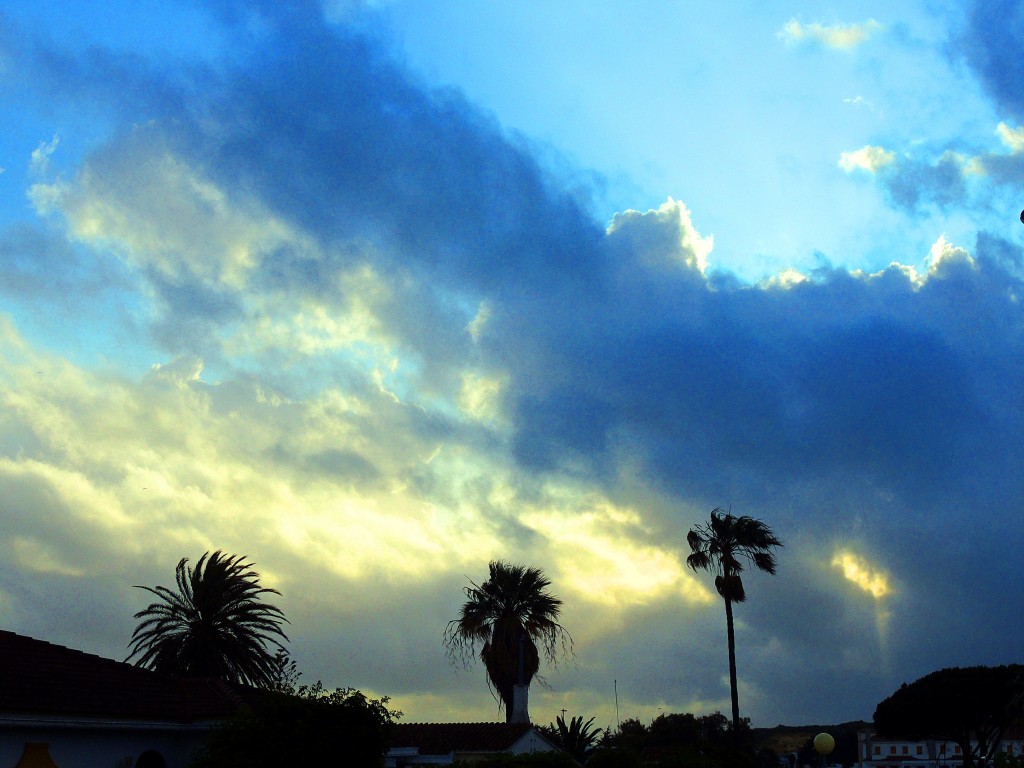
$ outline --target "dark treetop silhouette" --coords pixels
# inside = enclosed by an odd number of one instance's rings
[[[692,527],[686,539],[692,553],[687,558],[687,565],[694,570],[715,571],[715,587],[724,600],[726,610],[733,731],[738,734],[740,726],[735,650],[734,622],[732,604],[745,601],[746,597],[740,574],[744,568],[744,561],[769,574],[775,574],[776,564],[772,548],[781,547],[782,543],[765,523],[748,516],[737,517],[717,507],[711,513],[709,522]]]
[[[932,739],[953,742],[960,747],[964,768],[982,768],[991,762],[1000,749],[1005,731],[1024,719],[1024,665],[1005,665],[993,667],[983,666],[940,669],[901,687],[877,705],[873,719],[879,735],[890,738]]]
[[[188,558],[182,558],[176,568],[177,592],[162,586],[154,587],[138,586],[160,599],[134,615],[141,620],[133,633],[128,660],[138,656],[134,663],[163,673],[186,677],[212,677],[264,687],[272,687],[279,674],[279,665],[270,646],[284,650],[278,639],[288,640],[280,625],[288,622],[280,609],[263,601],[263,595],[281,593],[259,585],[259,576],[243,556],[228,556],[219,551],[210,555],[208,551],[198,561],[195,568],[187,567]]]
[[[442,638],[453,662],[458,656],[467,666],[472,659],[478,644],[481,644],[480,657],[484,664],[489,680],[506,712],[506,721],[510,723],[513,715],[513,697],[515,685],[528,686],[539,670],[541,649],[549,663],[556,663],[560,646],[564,654],[571,654],[571,636],[557,621],[562,601],[545,590],[551,584],[541,570],[492,560],[489,564],[489,578],[481,585],[472,582],[465,589],[466,599],[458,618],[449,622]]]

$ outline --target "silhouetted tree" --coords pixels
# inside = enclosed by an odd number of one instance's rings
[[[591,718],[584,723],[582,716],[574,716],[567,724],[563,716],[556,716],[556,722],[540,729],[550,740],[581,763],[585,762],[597,745],[603,732],[602,728],[592,728],[595,718]]]
[[[280,609],[263,601],[266,594],[280,594],[277,590],[259,586],[259,576],[243,556],[228,556],[217,550],[212,556],[207,552],[198,561],[195,568],[187,567],[188,558],[182,558],[176,568],[177,591],[161,586],[154,587],[136,586],[157,596],[159,600],[134,615],[141,621],[134,630],[127,660],[137,657],[134,664],[168,674],[186,677],[212,677],[264,687],[273,687],[282,673],[281,663],[268,646],[284,649],[277,638],[288,640],[280,625],[288,621]]]
[[[298,670],[296,662],[292,659],[286,650],[278,648],[274,656],[274,668],[270,683],[267,687],[277,692],[295,695],[299,688],[298,681],[302,674]]]
[[[982,666],[943,669],[929,674],[908,685],[904,684],[890,696],[878,704],[874,714],[876,730],[882,737],[948,740],[960,746],[964,768],[983,767],[993,758],[1007,727],[1024,716],[1024,665],[1007,665],[992,667]]]
[[[660,713],[652,722],[647,731],[647,742],[653,746],[687,746],[702,742],[710,742],[719,741],[728,731],[729,719],[717,711],[709,715],[696,716],[690,713]]]
[[[631,766],[635,761],[625,756],[632,755],[645,764],[656,764],[665,768],[756,768],[753,749],[742,740],[733,739],[728,718],[718,712],[697,717],[689,713],[665,713],[658,715],[648,727],[635,718],[624,720],[618,729],[602,738],[601,747],[587,765],[615,766],[624,759]]]
[[[481,585],[472,582],[465,589],[466,599],[458,618],[449,622],[442,638],[454,663],[456,656],[468,665],[478,648],[490,682],[506,710],[506,722],[511,719],[514,687],[521,683],[528,686],[539,670],[541,651],[550,663],[556,662],[560,646],[563,653],[571,653],[571,637],[558,622],[562,601],[547,591],[550,582],[540,569],[494,561],[489,564],[489,578]]]
[[[705,570],[716,572],[715,585],[718,593],[723,597],[726,609],[733,733],[738,735],[742,726],[739,713],[733,609],[733,603],[745,602],[746,596],[740,573],[744,570],[744,561],[769,574],[775,574],[776,564],[772,548],[781,547],[782,543],[765,523],[748,516],[737,517],[717,507],[710,513],[710,522],[692,527],[686,539],[692,553],[687,558],[687,565],[694,570]]]

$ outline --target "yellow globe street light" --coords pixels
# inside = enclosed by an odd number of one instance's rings
[[[825,766],[825,757],[833,751],[835,747],[835,740],[829,733],[823,732],[813,738],[813,746],[816,752],[821,755],[821,765]]]

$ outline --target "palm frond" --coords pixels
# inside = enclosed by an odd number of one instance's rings
[[[193,677],[214,677],[266,687],[273,683],[276,668],[274,650],[284,650],[281,641],[289,640],[281,625],[289,622],[279,608],[264,601],[264,595],[281,593],[259,585],[259,576],[243,556],[228,556],[219,551],[204,554],[192,569],[183,557],[176,567],[175,580],[177,588],[137,586],[155,596],[158,600],[134,615],[141,620],[134,630],[127,660],[135,659],[135,664],[173,675]]]
[[[542,656],[549,664],[556,664],[560,656],[572,656],[572,637],[558,621],[563,601],[546,591],[551,582],[540,569],[493,560],[489,565],[489,578],[480,585],[472,581],[465,589],[466,599],[457,618],[448,622],[442,638],[450,660],[467,668],[478,654],[487,671],[489,682],[497,691],[500,703],[511,706],[511,690],[521,679],[527,686],[538,672]]]

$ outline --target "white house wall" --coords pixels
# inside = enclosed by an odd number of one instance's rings
[[[0,724],[0,768],[15,768],[23,753],[26,743],[48,743],[50,756],[59,768],[127,768],[135,765],[139,755],[148,750],[154,750],[162,756],[168,768],[185,768],[194,753],[204,742],[209,726],[193,726],[107,722],[102,724],[69,722],[64,724]]]

